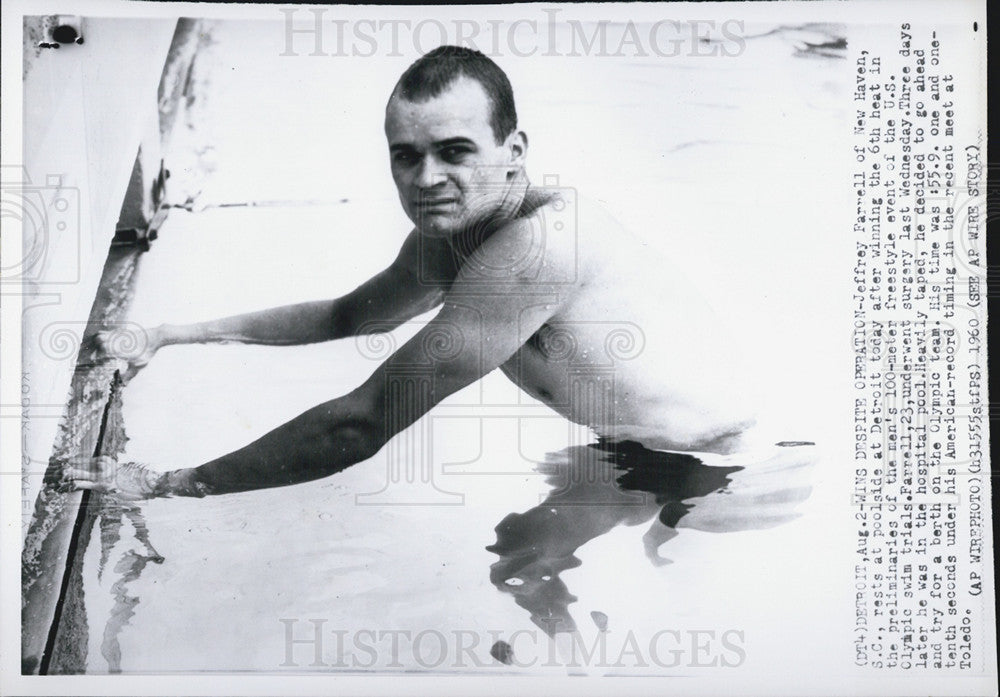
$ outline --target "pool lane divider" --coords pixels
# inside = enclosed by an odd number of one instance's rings
[[[83,560],[101,504],[101,495],[81,490],[70,492],[62,481],[63,465],[75,456],[100,454],[114,457],[123,452],[126,440],[121,415],[122,385],[119,370],[123,362],[100,357],[95,339],[97,331],[120,324],[131,302],[141,252],[139,247],[110,249],[97,294],[81,337],[68,402],[25,536],[22,557],[22,674],[80,674],[86,672],[89,635],[83,588]]]
[[[48,674],[59,628],[70,587],[70,582],[74,575],[74,565],[89,543],[90,532],[94,521],[90,514],[91,500],[97,496],[89,490],[83,490],[81,494],[76,518],[70,538],[60,591],[55,605],[53,618],[39,668],[39,676]],[[116,370],[111,383],[109,396],[102,415],[97,441],[93,456],[98,458],[102,453],[102,447],[107,430],[109,413],[115,401],[115,397],[121,386],[120,373]]]

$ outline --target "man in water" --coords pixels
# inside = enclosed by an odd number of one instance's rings
[[[526,392],[605,439],[639,441],[651,448],[726,454],[741,449],[755,416],[731,358],[736,350],[705,303],[665,260],[658,257],[601,209],[570,192],[531,185],[524,170],[529,140],[518,127],[511,85],[502,70],[477,50],[444,46],[418,59],[401,77],[388,100],[385,123],[392,173],[403,209],[414,225],[395,260],[383,271],[341,298],[293,305],[186,326],[164,325],[151,330],[144,354],[129,359],[131,373],[145,365],[158,349],[169,344],[238,342],[277,345],[305,344],[388,330],[439,306],[438,314],[354,391],[313,408],[242,448],[199,467],[164,472],[96,457],[68,467],[65,475],[79,487],[112,492],[127,499],[221,494],[294,484],[325,477],[372,457],[394,436],[448,396],[498,368]],[[414,390],[394,389],[394,377],[416,366],[428,377]],[[650,224],[670,225],[666,217]]]

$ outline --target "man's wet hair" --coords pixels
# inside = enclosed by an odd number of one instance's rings
[[[481,52],[460,46],[446,45],[434,49],[417,60],[403,73],[393,91],[393,95],[397,94],[408,101],[418,103],[427,101],[440,95],[457,79],[463,76],[476,81],[482,86],[490,102],[491,110],[490,124],[497,144],[501,144],[517,127],[517,118],[512,88],[507,76],[499,66]]]

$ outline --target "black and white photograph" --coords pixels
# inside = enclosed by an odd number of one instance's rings
[[[4,694],[460,694],[995,695],[997,684],[987,369],[986,2],[831,1],[353,6],[48,0],[3,5],[2,458],[2,681]]]

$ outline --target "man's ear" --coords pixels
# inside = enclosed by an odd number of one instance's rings
[[[508,136],[507,141],[505,145],[510,155],[508,166],[508,176],[520,171],[524,167],[528,144],[528,139],[526,134],[522,131],[515,131]]]

